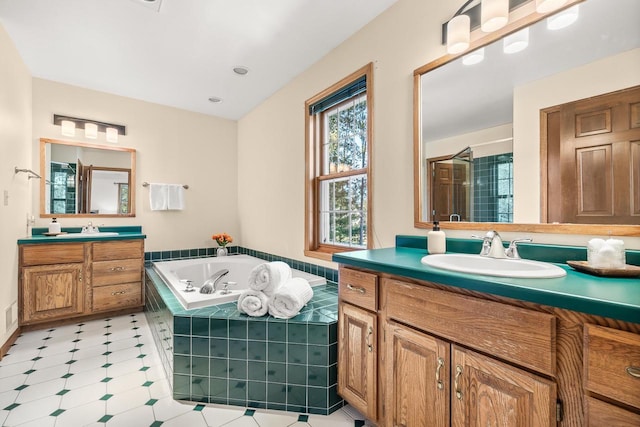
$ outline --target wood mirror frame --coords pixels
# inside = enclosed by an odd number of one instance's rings
[[[414,70],[413,117],[414,203],[414,224],[415,228],[429,229],[433,226],[430,222],[424,221],[422,197],[425,193],[421,177],[423,155],[421,134],[422,130],[421,115],[421,78],[423,74],[440,67],[478,48],[492,43],[522,28],[529,26],[559,11],[554,11],[547,14],[540,14],[535,11],[535,2],[531,1],[510,12],[509,23],[501,29],[492,33],[483,33],[478,29],[471,32],[471,44],[466,51],[455,55],[447,54]],[[440,222],[442,229],[465,230],[492,229],[499,231],[559,234],[585,234],[625,236],[640,236],[640,225],[627,224],[623,225],[553,223],[507,223],[485,222]],[[546,166],[546,148],[545,141],[541,139],[541,162],[540,166],[541,186],[541,206],[546,205],[546,193],[543,189],[547,187]],[[586,0],[569,0],[562,10],[567,8]]]
[[[40,184],[40,217],[47,218],[55,217],[58,218],[86,218],[99,217],[103,218],[108,217],[118,218],[127,217],[135,217],[135,202],[136,150],[131,148],[109,146],[72,141],[67,141],[45,138],[41,138],[39,151],[40,155],[40,173],[41,177]],[[121,152],[129,155],[130,164],[130,168],[128,188],[129,194],[128,193],[129,212],[124,214],[66,213],[47,213],[46,206],[47,177],[48,175],[47,170],[48,160],[46,157],[47,152],[46,148],[47,144],[56,144],[112,152]],[[96,169],[102,169],[115,170],[106,165],[96,165]]]

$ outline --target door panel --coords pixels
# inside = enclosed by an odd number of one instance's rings
[[[387,354],[388,365],[386,378],[387,382],[386,392],[393,397],[389,416],[393,419],[388,423],[393,426],[430,427],[449,426],[449,369],[450,345],[443,341],[393,322],[387,322]]]
[[[451,397],[452,427],[530,427],[555,426],[556,384],[538,376],[454,345],[452,352],[452,382]]]

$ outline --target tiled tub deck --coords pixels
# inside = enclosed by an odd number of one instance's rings
[[[327,284],[314,287],[314,297],[297,317],[286,320],[276,319],[270,316],[255,318],[239,313],[235,302],[186,311],[151,266],[146,267],[145,311],[168,377],[172,382],[174,399],[326,415],[342,407],[344,403],[337,393],[337,284],[329,279]]]

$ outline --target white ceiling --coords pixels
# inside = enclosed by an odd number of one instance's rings
[[[0,22],[12,39],[33,76],[229,119],[239,119],[398,0],[154,0],[0,0]],[[233,73],[232,68],[239,65],[245,66],[251,71],[242,77]],[[207,100],[212,96],[223,98],[223,103],[213,104]]]

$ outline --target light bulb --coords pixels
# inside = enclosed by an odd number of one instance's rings
[[[453,17],[447,24],[447,52],[450,54],[455,54],[463,52],[469,47],[470,41],[470,17],[464,14]]]
[[[113,143],[117,143],[118,141],[118,129],[113,127],[107,127],[106,130],[106,138],[107,142]]]
[[[93,123],[85,123],[84,130],[85,128],[85,137],[91,139],[96,139],[98,134],[98,128],[97,124]]]
[[[536,0],[536,12],[542,14],[551,12],[563,6],[568,0]]]
[[[579,14],[579,5],[576,5],[547,18],[547,28],[550,30],[556,30],[561,29],[567,27],[577,21]]]
[[[481,30],[484,32],[493,32],[505,26],[508,22],[509,10],[509,0],[482,0],[481,5]]]
[[[504,42],[503,49],[504,53],[509,54],[519,52],[523,50],[528,46],[529,40],[529,27],[524,29],[505,37]]]
[[[75,136],[75,124],[73,121],[67,120],[62,120],[61,123],[61,134],[65,136]]]
[[[474,65],[479,63],[483,61],[484,60],[485,52],[484,48],[480,48],[462,57],[462,63],[465,65]]]

